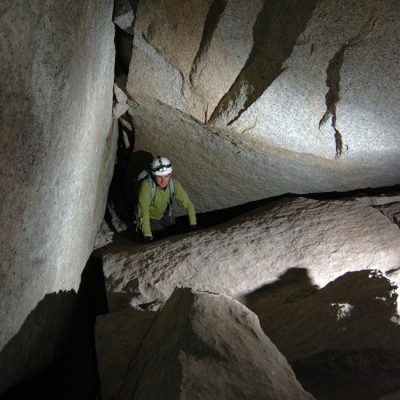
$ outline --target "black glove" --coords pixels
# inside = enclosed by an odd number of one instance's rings
[[[197,225],[195,223],[194,225],[190,225],[189,227],[189,231],[195,231],[197,229]]]
[[[146,244],[154,242],[153,241],[153,236],[144,236],[143,238],[143,242]]]

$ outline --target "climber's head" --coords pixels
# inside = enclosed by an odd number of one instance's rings
[[[155,181],[158,186],[164,189],[168,186],[170,178],[172,171],[172,164],[168,158],[162,156],[158,156],[152,161],[151,166],[152,173]]]

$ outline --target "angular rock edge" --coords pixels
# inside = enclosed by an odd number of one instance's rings
[[[112,397],[116,399],[178,399],[182,398],[199,399],[249,398],[314,399],[311,395],[303,390],[286,360],[261,329],[257,316],[237,301],[222,295],[196,292],[185,288],[176,288],[158,316],[153,320],[148,320],[149,330],[143,337],[144,330],[130,332],[129,337],[140,346],[136,351],[131,345],[129,351],[132,358],[125,373],[121,374],[119,387]],[[98,360],[119,357],[119,353],[114,351],[116,341],[112,342],[112,336],[108,342],[105,335],[102,341],[97,342]],[[120,318],[119,325],[114,327],[114,335],[126,330],[125,325],[133,326],[137,316],[125,314],[125,318]],[[107,328],[107,319],[113,320],[112,314],[100,318],[96,331],[97,338],[102,335],[101,329]],[[108,376],[101,363],[99,367],[101,376]],[[118,387],[115,380],[113,387]],[[103,396],[103,400],[111,397]]]

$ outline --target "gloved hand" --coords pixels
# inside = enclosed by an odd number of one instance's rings
[[[195,223],[194,225],[190,225],[189,227],[189,231],[195,231],[197,229],[197,225]]]
[[[153,236],[144,236],[143,238],[143,242],[146,244],[152,243],[153,241]]]

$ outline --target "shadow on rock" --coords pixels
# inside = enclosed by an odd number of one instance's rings
[[[7,391],[0,396],[2,400],[15,400],[25,398],[37,397],[43,400],[50,399],[96,399],[98,392],[98,382],[96,358],[94,340],[94,326],[96,316],[108,312],[104,286],[104,278],[101,265],[95,258],[91,257],[87,263],[81,277],[81,283],[78,293],[72,291],[47,294],[34,310],[29,315],[17,335],[13,337],[0,354],[0,364],[2,389]]]
[[[264,307],[264,304],[272,305],[275,307],[286,303],[290,303],[317,292],[318,288],[316,285],[313,285],[306,268],[290,268],[276,281],[270,284],[265,285],[254,291],[244,296],[240,299],[241,302],[249,307],[256,313]]]
[[[389,393],[396,392],[400,389],[400,377],[398,372],[400,368],[400,352],[387,351],[378,349],[367,349],[355,351],[348,350],[327,351],[303,360],[293,363],[292,367],[304,388],[312,393],[319,400],[376,400]]]
[[[367,400],[378,399],[384,394],[396,391],[400,388],[400,379],[398,372],[400,365],[400,329],[397,312],[397,285],[379,271],[375,270],[347,272],[318,291],[309,282],[305,270],[290,270],[278,281],[246,296],[243,300],[248,307],[257,314],[264,331],[287,358],[304,388],[312,393],[318,400],[329,400],[334,399],[351,400],[360,399]]]

